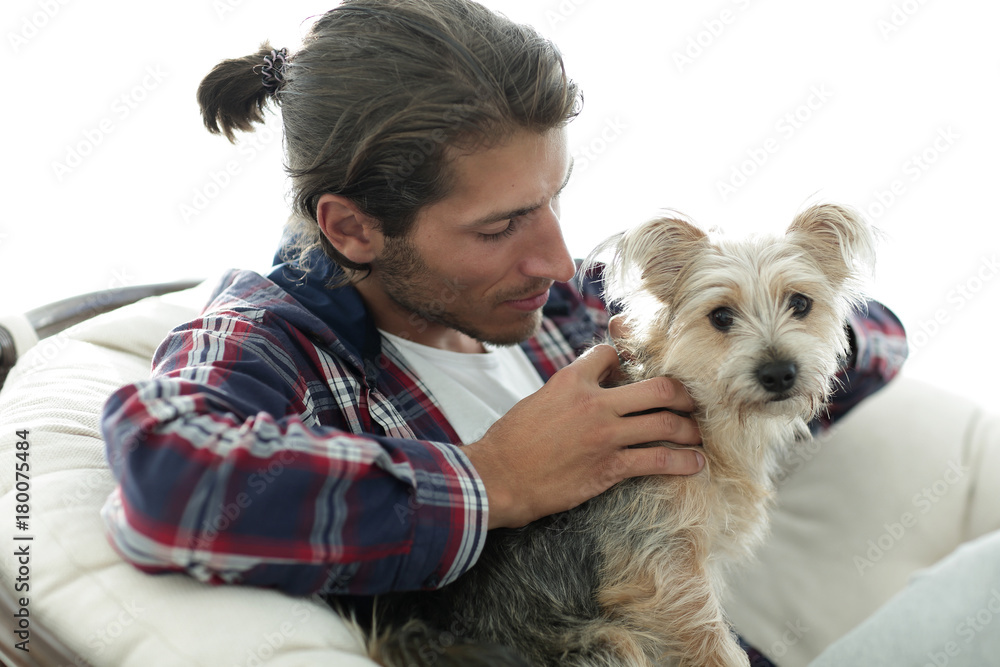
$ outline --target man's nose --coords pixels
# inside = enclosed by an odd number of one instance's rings
[[[576,265],[564,240],[557,212],[548,207],[543,217],[537,221],[536,232],[529,241],[531,247],[521,270],[528,276],[550,279],[559,282],[571,281],[576,272]]]

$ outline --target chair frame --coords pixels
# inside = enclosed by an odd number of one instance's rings
[[[202,281],[185,280],[180,281],[114,288],[79,295],[48,304],[24,313],[26,318],[33,328],[39,340],[55,335],[74,325],[96,316],[135,302],[147,297],[158,296],[194,287]],[[0,387],[2,387],[7,375],[16,362],[18,357],[27,350],[17,351],[11,332],[0,324]]]

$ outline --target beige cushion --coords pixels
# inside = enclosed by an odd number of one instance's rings
[[[31,489],[31,557],[29,609],[34,623],[42,623],[90,665],[153,667],[161,665],[335,665],[347,667],[372,667],[373,663],[362,656],[361,641],[322,602],[293,598],[275,591],[245,587],[211,587],[183,575],[147,576],[121,560],[106,540],[99,510],[115,483],[107,467],[99,427],[99,415],[106,397],[121,385],[148,377],[150,357],[171,327],[195,316],[206,295],[204,287],[177,295],[148,299],[78,325],[55,338],[44,340],[19,361],[0,394],[0,463],[6,471],[14,470],[16,430],[29,430]],[[12,475],[0,475],[0,515],[13,521],[15,500]],[[4,549],[2,581],[9,587],[17,568],[12,549]]]
[[[905,585],[912,572],[937,562],[963,542],[1000,528],[1000,418],[983,412],[968,400],[903,377],[855,409],[833,432],[799,447],[786,462],[786,475],[780,484],[770,540],[759,552],[759,561],[738,571],[727,608],[736,627],[751,643],[783,665],[803,665],[877,609]]]
[[[32,566],[31,613],[91,664],[144,667],[163,665],[327,665],[371,667],[356,636],[322,604],[262,589],[207,586],[182,575],[147,576],[122,561],[107,543],[98,512],[113,485],[100,436],[99,413],[107,396],[119,386],[147,377],[152,353],[171,327],[194,317],[207,296],[208,285],[181,293],[148,299],[91,320],[36,346],[21,359],[0,394],[0,467],[13,471],[15,430],[30,429]],[[1000,527],[1000,487],[982,482],[1000,474],[1000,424],[968,402],[915,382],[901,380],[858,409],[834,434],[808,446],[790,459],[779,493],[773,535],[756,565],[743,570],[727,608],[738,627],[751,641],[786,665],[803,664],[860,621],[903,586],[912,571],[935,562],[962,541]],[[11,474],[0,475],[0,518],[15,515]],[[2,585],[10,586],[16,565],[9,548],[0,559]],[[907,512],[915,519],[895,538]],[[926,486],[936,501],[917,499]]]

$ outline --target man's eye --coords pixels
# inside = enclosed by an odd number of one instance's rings
[[[507,226],[501,231],[493,233],[479,233],[480,238],[485,241],[498,241],[513,234],[514,231],[517,224],[517,218],[512,218],[507,221]]]

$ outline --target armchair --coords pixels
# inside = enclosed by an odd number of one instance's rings
[[[110,291],[0,319],[0,377],[7,375],[0,394],[0,514],[16,536],[31,536],[26,590],[15,590],[22,567],[9,543],[0,560],[0,613],[9,620],[0,627],[0,657],[14,665],[105,665],[146,667],[162,665],[327,665],[371,667],[357,636],[320,601],[249,587],[210,587],[183,575],[146,576],[121,560],[105,539],[98,511],[115,484],[105,459],[98,421],[105,398],[121,385],[147,377],[153,352],[170,328],[195,316],[211,291],[212,281]],[[934,564],[961,543],[1000,527],[1000,460],[1000,420],[969,401],[904,377],[860,406],[829,433],[791,453],[780,480],[771,538],[755,563],[737,572],[727,606],[733,621],[748,640],[783,665],[805,665],[833,641],[858,624],[904,586],[912,571]],[[29,529],[13,531],[18,494],[14,476],[19,431],[27,431],[30,490]],[[30,653],[16,650],[16,613],[27,607]]]

